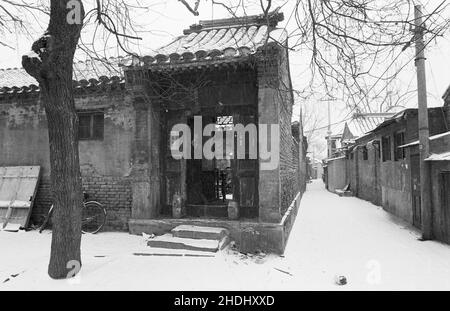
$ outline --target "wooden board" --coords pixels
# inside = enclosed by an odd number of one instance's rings
[[[40,175],[40,166],[20,166],[18,167],[0,167],[0,230],[19,226],[23,228],[27,228],[37,190],[37,187]]]

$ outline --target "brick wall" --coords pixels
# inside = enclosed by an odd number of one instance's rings
[[[299,176],[300,178],[299,163],[299,147],[297,142],[293,140],[292,136],[285,137],[284,139],[282,134],[282,141],[285,140],[285,142],[281,144],[287,146],[291,146],[290,150],[286,153],[282,152],[280,156],[280,168],[281,190],[281,214],[284,214],[288,208],[291,204],[297,194],[300,190],[300,183]]]
[[[300,148],[298,141],[300,137],[293,138],[293,134],[291,126],[292,117],[293,97],[289,68],[288,51],[276,45],[271,45],[257,54],[258,102],[259,124],[279,124],[280,136],[276,143],[279,159],[278,166],[272,170],[259,169],[259,221],[276,223],[280,221],[282,216],[291,204],[296,195],[304,189],[304,178],[305,170],[299,167],[306,164],[299,154]],[[295,136],[303,136],[301,131],[296,131]]]
[[[49,209],[52,204],[52,198],[51,191],[50,178],[46,176],[40,177],[40,179],[32,212],[31,217],[31,221],[30,219],[31,224],[40,225],[43,221],[48,212]]]
[[[105,177],[83,177],[83,189],[89,196],[89,200],[93,200],[97,201],[106,207],[107,211],[107,221],[104,230],[113,230],[128,231],[128,220],[131,215],[131,207],[132,195],[130,181],[124,177]]]
[[[289,69],[288,56],[287,51],[281,50],[279,60],[278,71],[280,82],[278,86],[279,112],[280,136],[280,172],[281,194],[281,214],[283,215],[291,204],[295,197],[301,189],[300,185],[299,156],[299,146],[298,142],[300,133],[299,129],[293,131],[292,124],[292,118],[293,96],[290,89],[291,85]],[[294,140],[293,134],[297,136]]]
[[[112,230],[117,231],[128,231],[128,220],[131,215],[131,204],[132,198],[130,182],[127,178],[123,177],[83,177],[83,191],[89,195],[89,200],[93,200],[98,202],[107,208],[107,221],[102,231]],[[32,224],[39,225],[42,223],[52,203],[52,196],[50,188],[50,179],[44,176],[40,181],[31,217]]]
[[[82,173],[84,190],[91,195],[91,200],[96,200],[105,205],[108,211],[107,223],[104,230],[127,230],[131,211],[131,188],[126,176],[130,170],[131,162],[131,148],[134,135],[135,114],[130,95],[121,89],[113,92],[103,92],[84,94],[78,94],[75,99],[76,109],[83,110],[102,109],[105,114],[103,140],[84,140],[79,142],[80,160],[80,168]],[[47,214],[52,202],[52,198],[50,182],[50,170],[47,123],[43,107],[37,97],[17,97],[0,100],[0,133],[0,146],[4,146],[0,151],[0,166],[33,165],[41,166],[41,177],[31,217],[31,224],[41,224]]]

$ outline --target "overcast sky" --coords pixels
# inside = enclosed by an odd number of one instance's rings
[[[176,36],[181,35],[183,30],[200,20],[229,17],[228,13],[219,6],[212,6],[211,1],[202,1],[199,8],[200,16],[194,16],[186,10],[182,4],[176,0],[155,1],[151,11],[140,14],[134,17],[146,32],[139,34],[144,38],[139,44],[139,51],[144,54],[168,42]],[[445,90],[450,84],[450,40],[447,32],[445,36],[431,43],[426,51],[427,63],[427,78],[429,107],[442,106],[443,102],[441,98]],[[0,46],[0,68],[20,67],[21,55],[27,52],[33,41],[33,36],[37,36],[41,27],[46,27],[47,21],[45,17],[39,20],[41,26],[33,22],[31,36],[13,33],[5,38],[12,48]],[[308,79],[305,72],[309,63],[309,59],[306,53],[302,51],[292,51],[290,55],[291,71],[294,87],[301,89]],[[404,92],[416,89],[415,71],[414,62],[409,62],[393,85]],[[320,126],[327,126],[327,116],[326,102],[312,100],[305,103],[310,111],[319,115],[321,120]],[[285,16],[285,21],[281,22],[279,27],[285,27],[291,31],[296,25],[295,20],[288,18],[296,1],[289,1],[281,8]],[[348,111],[341,100],[333,102],[331,122],[333,123],[341,121]],[[427,12],[431,12],[442,0],[423,1]],[[261,8],[256,4],[260,2],[255,0],[255,5],[250,4],[247,10],[247,14],[261,13]],[[408,107],[417,107],[416,96],[412,95],[403,104]],[[413,55],[414,49],[410,48],[406,53],[408,57]],[[316,137],[324,137],[326,130],[322,130]],[[286,1],[276,1],[274,6],[281,5]],[[446,13],[445,19],[450,17],[448,9]],[[89,33],[83,33],[84,38],[89,37]],[[298,115],[299,109],[293,112]],[[401,67],[402,62],[396,66]],[[294,120],[299,118],[295,115]],[[191,0],[190,4],[196,2]],[[386,65],[390,62],[386,60]]]

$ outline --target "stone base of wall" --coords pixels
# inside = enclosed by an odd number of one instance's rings
[[[169,232],[178,225],[194,225],[199,226],[222,227],[229,230],[231,239],[235,241],[240,252],[247,253],[253,253],[257,251],[262,251],[270,253],[282,254],[285,249],[289,235],[295,220],[301,200],[301,195],[299,192],[284,215],[281,222],[276,224],[270,223],[213,219],[129,219],[129,229],[131,234],[140,235],[144,232],[148,234],[162,235]]]
[[[107,208],[107,221],[102,231],[128,231],[128,221],[131,216],[131,206],[132,198],[130,182],[127,178],[119,177],[110,177],[105,176],[101,177],[83,177],[83,189],[89,196],[89,200],[97,201]],[[31,217],[31,224],[41,225],[52,203],[52,198],[50,181],[50,177],[43,177],[40,181]]]

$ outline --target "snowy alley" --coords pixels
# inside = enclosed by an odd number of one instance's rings
[[[35,231],[14,233],[0,232],[0,290],[200,290],[415,290],[450,289],[450,246],[433,241],[418,241],[419,233],[370,203],[351,197],[340,197],[325,190],[322,181],[316,180],[309,187],[302,200],[299,212],[284,257],[272,255],[247,256],[228,249],[207,257],[163,256],[137,256],[133,254],[148,250],[142,237],[121,233],[102,233],[95,235],[83,235],[82,246],[83,267],[78,277],[70,280],[55,281],[50,279],[47,274],[51,237],[50,230],[40,234]],[[339,286],[335,283],[336,276],[346,276],[347,285]]]

